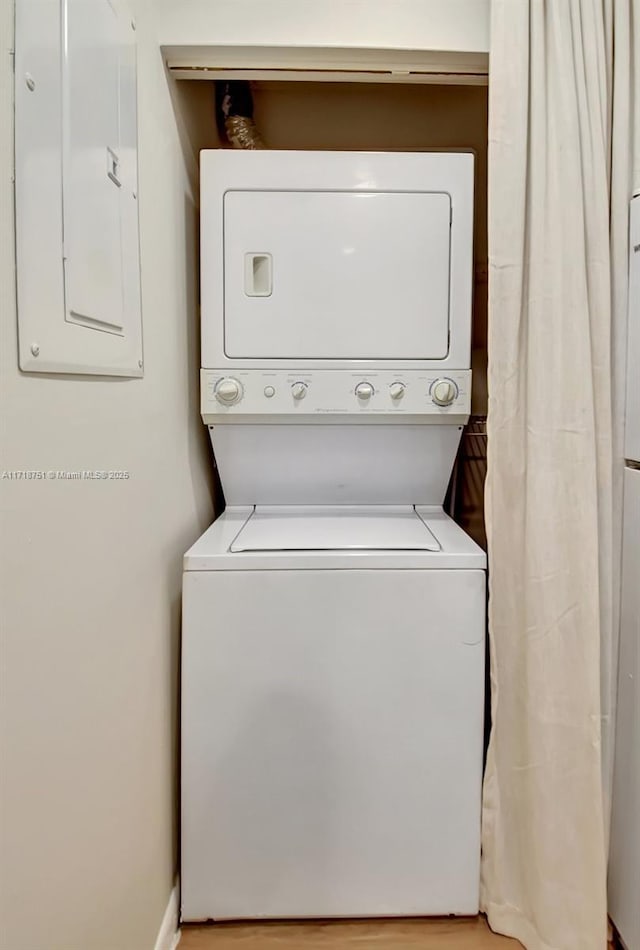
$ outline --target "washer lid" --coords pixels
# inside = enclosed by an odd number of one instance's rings
[[[405,551],[409,550],[440,551],[440,544],[413,507],[405,506],[319,506],[315,507],[281,506],[256,507],[230,546],[230,552],[353,550],[384,550]]]

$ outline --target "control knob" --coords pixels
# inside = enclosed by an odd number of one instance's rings
[[[399,381],[395,381],[390,385],[389,390],[390,395],[393,400],[399,400],[403,397],[405,390],[405,384]]]
[[[214,394],[219,403],[226,405],[232,405],[238,402],[242,398],[243,392],[243,387],[239,381],[231,377],[224,377],[216,383],[214,390]]]
[[[439,406],[448,406],[453,403],[457,395],[457,389],[454,383],[450,379],[442,378],[435,381],[432,387],[431,392],[432,398],[434,403]]]
[[[364,381],[357,384],[355,388],[355,393],[358,398],[363,400],[367,400],[371,398],[374,394],[375,390],[373,385],[370,382]]]
[[[306,397],[307,389],[307,384],[300,381],[298,381],[293,383],[291,390],[292,395],[295,400],[301,400]]]

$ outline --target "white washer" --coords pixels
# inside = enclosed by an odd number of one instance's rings
[[[485,555],[443,512],[441,507],[470,403],[473,159],[469,154],[275,153],[202,152],[202,341],[201,414],[209,429],[228,508],[185,556],[183,597],[181,882],[183,919],[471,914],[478,912],[485,635]]]
[[[182,910],[184,920],[239,918],[476,914],[478,907],[485,636],[485,555],[439,508],[229,508],[185,555],[182,732]]]

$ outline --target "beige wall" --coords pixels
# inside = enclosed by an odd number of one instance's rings
[[[161,44],[170,46],[215,44],[221,46],[306,47],[336,47],[489,52],[490,0],[268,0],[168,0],[157,0]]]
[[[12,97],[9,49],[12,45],[12,3],[1,3],[0,202],[0,276],[2,403],[1,469],[120,469],[131,473],[127,482],[0,481],[2,602],[0,710],[1,730],[0,947],[4,950],[152,950],[173,882],[176,858],[175,816],[176,702],[180,608],[181,554],[211,519],[208,448],[198,416],[197,369],[199,358],[196,300],[196,211],[190,178],[196,180],[189,143],[179,141],[173,105],[150,19],[150,0],[136,2],[139,46],[140,194],[145,373],[143,381],[25,376],[17,368],[12,209]]]

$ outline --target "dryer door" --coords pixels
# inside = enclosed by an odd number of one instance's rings
[[[312,191],[231,191],[224,195],[224,344],[226,357],[242,359],[313,359],[438,360],[448,355],[451,196],[442,192],[427,193]]]

